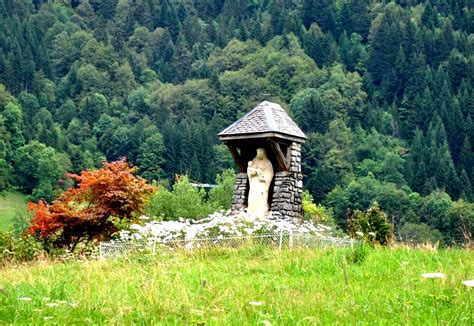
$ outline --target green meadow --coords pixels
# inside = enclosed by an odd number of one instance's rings
[[[435,251],[404,248],[381,248],[367,250],[364,258],[354,262],[351,248],[303,250],[296,249],[279,251],[260,247],[238,249],[184,252],[152,255],[142,255],[114,260],[56,261],[45,260],[27,264],[7,265],[0,269],[0,323],[31,324],[78,324],[82,323],[145,324],[268,325],[468,325],[471,321],[472,307],[469,302],[469,293],[474,301],[472,290],[463,285],[462,281],[474,278],[474,261],[472,251],[453,249]],[[441,279],[423,279],[421,273],[442,272],[447,276]]]
[[[23,194],[16,192],[7,192],[3,193],[0,193],[0,230],[7,230],[11,226],[12,220],[18,212],[25,211],[26,209],[27,196]]]

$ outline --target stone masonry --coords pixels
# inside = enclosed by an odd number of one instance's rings
[[[301,217],[302,211],[302,198],[303,184],[302,180],[303,178],[301,170],[301,144],[293,143],[291,147],[291,159],[289,171],[279,172],[275,173],[273,196],[271,206],[272,216],[275,218],[292,219]]]
[[[247,207],[248,185],[248,177],[246,173],[240,173],[236,175],[236,183],[235,181],[233,200],[231,210],[234,211],[238,211]]]

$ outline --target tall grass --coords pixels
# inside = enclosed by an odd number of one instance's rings
[[[231,250],[196,251],[153,256],[144,256],[107,261],[40,262],[30,265],[7,266],[0,270],[0,321],[8,323],[145,323],[182,324],[203,323],[213,325],[229,324],[233,325],[270,323],[292,325],[328,324],[397,325],[436,325],[435,309],[433,302],[431,283],[419,277],[422,272],[440,271],[446,274],[446,278],[436,283],[436,298],[440,323],[465,324],[469,322],[469,308],[461,281],[474,278],[472,252],[459,250],[423,251],[404,248],[392,249],[373,249],[358,263],[351,263],[351,249],[290,250],[277,251],[258,247]]]

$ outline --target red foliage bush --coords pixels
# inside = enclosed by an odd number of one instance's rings
[[[39,236],[42,240],[49,240],[57,247],[68,246],[72,251],[81,240],[105,240],[110,238],[111,234],[118,230],[112,221],[112,217],[119,219],[131,219],[143,209],[147,197],[154,191],[155,187],[148,185],[143,178],[134,175],[138,168],[129,166],[125,159],[121,160],[104,164],[102,168],[94,171],[83,171],[80,175],[72,174],[67,175],[77,182],[77,186],[66,191],[51,204],[42,201],[28,204],[28,209],[34,213],[28,232],[33,235]]]

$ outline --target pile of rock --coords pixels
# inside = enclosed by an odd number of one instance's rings
[[[142,215],[143,224],[133,224],[129,230],[120,231],[118,240],[122,241],[135,240],[152,239],[159,242],[165,243],[169,241],[181,239],[189,241],[198,238],[240,237],[252,235],[273,234],[278,234],[282,231],[299,233],[304,234],[310,234],[323,237],[331,236],[332,229],[327,226],[306,221],[299,224],[293,222],[286,219],[277,219],[270,214],[269,218],[261,219],[256,219],[249,216],[243,211],[238,212],[238,214],[230,214],[230,211],[226,212],[221,211],[212,214],[205,218],[200,220],[186,219],[181,219],[177,221],[148,221],[148,217]]]

